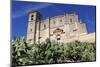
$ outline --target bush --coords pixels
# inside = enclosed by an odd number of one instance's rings
[[[40,44],[34,44],[30,47],[26,46],[30,44],[27,44],[25,38],[23,37],[19,38],[16,39],[16,40],[12,42],[12,66],[16,66],[29,65],[44,64],[62,63],[75,62],[91,61],[95,61],[96,50],[95,43],[91,43],[76,41],[69,43],[63,44],[65,43],[59,43],[54,41],[50,42],[49,41],[43,42]]]

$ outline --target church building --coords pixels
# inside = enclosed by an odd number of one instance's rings
[[[27,34],[27,42],[31,44],[45,42],[48,38],[51,42],[54,41],[60,42],[64,43],[69,42],[73,40],[78,40],[76,39],[80,36],[86,35],[88,34],[86,24],[82,22],[82,21],[79,16],[80,15],[74,14],[76,13],[70,14],[65,13],[65,14],[52,17],[48,17],[44,20],[41,20],[41,14],[39,12],[35,11],[34,12],[30,12],[29,15],[28,23]]]

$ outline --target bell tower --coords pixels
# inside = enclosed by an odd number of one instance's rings
[[[37,31],[39,28],[38,24],[39,26],[40,16],[39,12],[35,11],[36,12],[30,12],[29,15],[28,25],[27,32],[27,43],[32,44],[34,44],[36,42],[36,38],[39,38],[37,37],[36,37],[38,33],[37,32]]]

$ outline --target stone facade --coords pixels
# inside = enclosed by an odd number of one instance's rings
[[[39,43],[44,42],[48,39],[51,41],[55,40],[56,41],[61,42],[65,43],[63,42],[68,42],[68,40],[72,41],[73,40],[76,38],[77,39],[79,39],[80,36],[86,35],[88,34],[86,24],[82,22],[78,15],[74,13],[72,14],[66,14],[53,17],[49,17],[44,20],[40,20],[40,16],[39,12],[33,12],[29,13],[28,29],[27,30],[27,42],[31,44],[35,43]]]

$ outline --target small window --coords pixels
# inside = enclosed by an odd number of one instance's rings
[[[29,30],[32,32],[32,29]]]
[[[40,40],[42,37],[39,37]]]
[[[70,19],[70,22],[72,22],[72,19]]]
[[[29,41],[32,41],[32,39],[29,39]]]
[[[59,21],[62,22],[62,19]]]
[[[50,34],[50,36],[53,36],[53,34]]]
[[[34,15],[31,15],[31,20],[33,20]]]
[[[60,34],[57,34],[57,36],[60,36]]]
[[[46,28],[46,24],[44,24],[44,30]]]
[[[57,38],[57,40],[60,40],[60,38]]]
[[[55,21],[52,22],[55,24]]]

